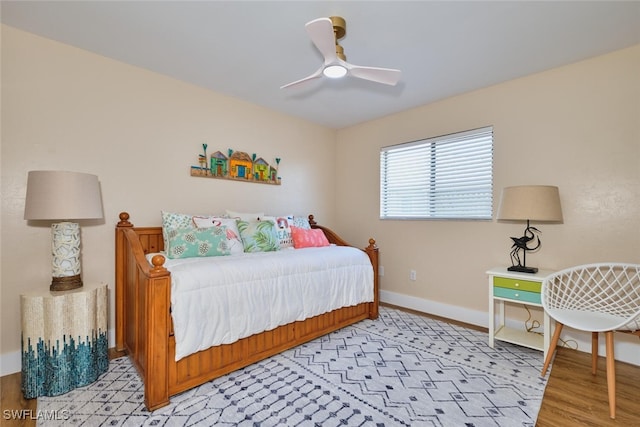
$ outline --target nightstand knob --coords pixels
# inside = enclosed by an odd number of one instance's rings
[[[515,298],[519,298],[519,294],[517,293],[515,293],[514,296]]]
[[[520,285],[517,281],[514,285],[515,287],[519,287]]]

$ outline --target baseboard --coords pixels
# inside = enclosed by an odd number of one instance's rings
[[[393,292],[380,290],[380,301],[385,303],[394,305],[458,321],[481,327],[488,328],[488,317],[487,312],[480,311],[476,311],[457,306],[437,302]]]
[[[0,376],[9,375],[21,371],[22,360],[20,350],[15,352],[7,353],[0,355]]]
[[[488,312],[474,310],[446,304],[388,291],[380,290],[380,298],[381,302],[422,312],[486,328],[489,326]],[[615,359],[622,362],[640,366],[640,341],[637,336],[629,334],[619,333],[615,337]],[[591,334],[584,332],[564,328],[561,338],[568,346],[582,352],[591,353]],[[602,335],[599,344],[599,355],[605,357],[605,341]],[[505,320],[508,327],[521,328],[523,322]]]

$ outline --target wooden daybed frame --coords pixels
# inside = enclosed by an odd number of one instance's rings
[[[129,221],[129,213],[121,212],[115,233],[116,351],[126,351],[144,381],[145,405],[150,411],[169,404],[169,397],[303,343],[367,318],[374,319],[378,317],[378,250],[373,239],[369,239],[369,246],[364,249],[371,261],[374,271],[374,302],[338,309],[303,321],[299,321],[244,338],[234,343],[212,347],[175,361],[175,343],[170,312],[171,277],[169,272],[163,265],[165,258],[157,254],[150,265],[144,254],[163,251],[162,227],[135,227]],[[322,230],[330,242],[342,246],[350,246],[331,230],[314,222],[313,215],[309,215],[311,227]]]

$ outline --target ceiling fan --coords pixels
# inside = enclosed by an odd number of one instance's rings
[[[331,78],[340,78],[346,76],[350,76],[393,86],[399,81],[401,70],[360,66],[348,63],[342,47],[338,42],[346,33],[346,22],[342,17],[332,16],[327,18],[318,18],[307,23],[305,27],[313,43],[324,57],[323,65],[314,73],[302,79],[292,82],[280,87],[282,89],[325,76]]]

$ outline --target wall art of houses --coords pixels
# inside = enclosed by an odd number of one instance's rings
[[[191,166],[190,176],[233,180],[276,185],[281,185],[281,179],[278,174],[280,158],[275,158],[276,166],[271,165],[261,157],[259,157],[254,153],[250,155],[245,152],[228,149],[226,154],[220,151],[217,151],[207,156],[207,144],[202,144],[203,150],[203,154],[198,154],[198,165]]]

